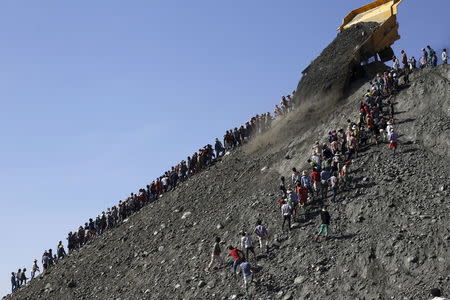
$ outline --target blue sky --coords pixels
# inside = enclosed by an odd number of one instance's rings
[[[0,277],[0,296],[9,293],[9,273],[25,266],[29,271],[33,258],[40,258],[44,249],[52,248],[72,230],[85,221],[149,182],[162,172],[216,137],[221,137],[225,130],[243,123],[254,114],[270,111],[282,95],[290,93],[297,85],[301,72],[337,34],[336,30],[346,13],[368,1],[205,1],[121,1],[111,0],[85,1],[20,1],[6,0],[0,2],[0,141],[0,227],[2,231]],[[395,46],[395,50],[405,49],[418,58],[420,49],[429,43],[438,51],[445,46],[450,48],[449,17],[450,2],[441,0],[429,1],[427,5],[418,0],[407,0],[401,5],[399,18],[401,39]]]

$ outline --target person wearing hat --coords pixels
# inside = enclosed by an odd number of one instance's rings
[[[31,273],[31,277],[30,280],[34,279],[36,271],[37,272],[41,273],[40,272],[40,270],[38,265],[37,264],[37,259],[34,259]]]
[[[440,289],[436,288],[434,288],[430,290],[430,295],[434,297],[430,300],[448,300],[448,298],[446,298],[442,297],[442,293],[441,293]]]
[[[327,211],[325,207],[324,206],[321,210],[320,217],[321,215],[321,224],[318,232],[315,238],[315,239],[317,242],[322,234],[324,236],[324,240],[328,240],[329,231],[329,227],[331,219],[329,212]]]

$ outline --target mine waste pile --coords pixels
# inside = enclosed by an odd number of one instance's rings
[[[177,189],[145,207],[118,227],[107,232],[93,242],[62,261],[46,275],[40,277],[7,299],[317,299],[426,299],[429,288],[438,287],[450,294],[450,233],[449,228],[450,190],[450,66],[441,66],[414,71],[411,75],[411,84],[392,98],[396,108],[396,130],[401,135],[398,152],[394,157],[385,143],[368,147],[352,161],[353,188],[340,194],[337,202],[325,201],[332,218],[330,240],[315,242],[314,236],[320,224],[319,207],[315,204],[308,208],[309,213],[294,223],[290,236],[281,232],[281,215],[278,202],[280,197],[278,186],[280,176],[285,176],[289,182],[292,167],[302,170],[311,154],[315,140],[325,141],[329,130],[346,127],[347,119],[357,120],[359,103],[369,86],[369,78],[347,83],[347,70],[339,68],[351,60],[351,51],[375,24],[357,24],[337,37],[310,66],[299,85],[300,104],[288,119],[280,121],[267,133],[226,156],[220,161],[181,184]],[[229,267],[205,273],[215,235],[223,239],[222,252],[229,244],[238,245],[242,228],[252,232],[258,218],[268,225],[273,245],[269,253],[258,259],[253,283],[246,296],[241,277],[233,278]],[[316,91],[327,91],[327,98],[321,99],[319,106],[306,99]]]

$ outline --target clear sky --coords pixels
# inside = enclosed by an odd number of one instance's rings
[[[176,1],[120,1],[116,0],[78,1],[28,1],[2,0],[0,4],[0,203],[1,244],[0,249],[0,296],[10,292],[9,273],[25,266],[29,271],[33,258],[40,259],[44,249],[54,248],[59,240],[64,240],[67,233],[152,180],[168,168],[216,137],[221,137],[226,129],[242,124],[253,114],[270,111],[282,96],[296,88],[301,72],[337,34],[336,30],[345,14],[368,1],[307,1],[297,0],[275,1],[212,1],[208,0]],[[450,2],[446,0],[405,0],[400,7],[399,21],[402,38],[394,47],[397,52],[402,48],[419,57],[419,49],[428,44],[440,51],[444,46],[450,48],[449,17]]]

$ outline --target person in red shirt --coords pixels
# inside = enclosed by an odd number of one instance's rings
[[[227,255],[233,257],[233,261],[234,259],[232,270],[234,275],[238,274],[236,272],[238,266],[244,261],[245,261],[245,256],[243,252],[237,248],[234,247],[230,245],[229,247],[228,245],[229,254]]]
[[[296,188],[296,192],[299,197],[300,200],[299,201],[301,206],[303,206],[307,204],[308,193],[308,189],[302,185],[300,184],[302,183],[298,182]]]
[[[314,192],[316,195],[317,198],[319,195],[321,184],[321,176],[319,171],[318,173],[318,170],[314,168],[313,172],[310,175],[311,180],[313,184],[313,188]]]

